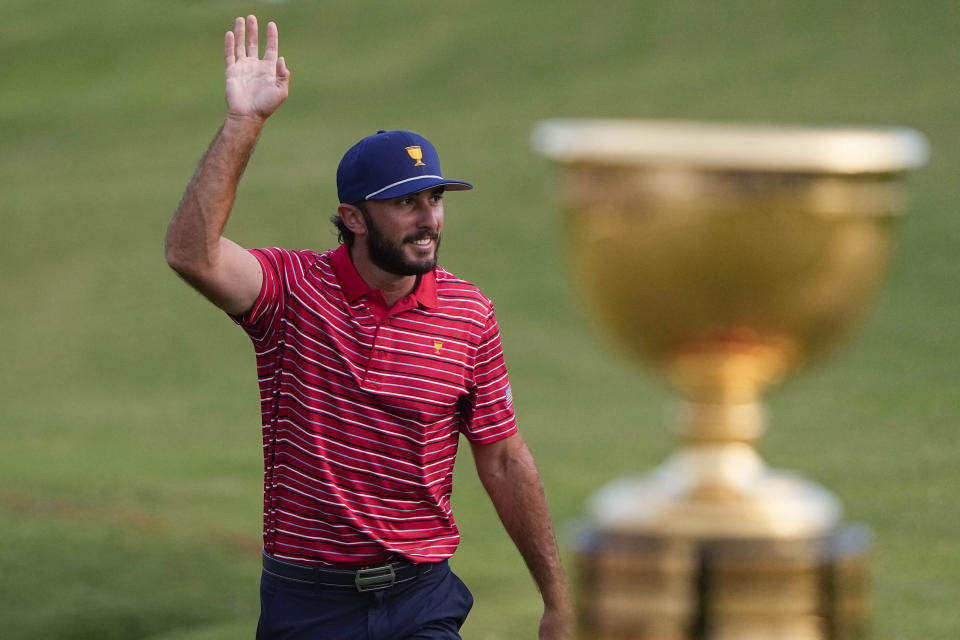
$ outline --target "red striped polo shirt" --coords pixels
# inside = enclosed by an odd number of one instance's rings
[[[273,248],[251,250],[263,268],[263,288],[250,313],[236,321],[247,331],[255,347],[261,403],[264,462],[264,549],[278,558],[309,564],[371,564],[399,555],[415,562],[438,561],[451,556],[460,541],[450,504],[453,468],[461,432],[473,443],[488,444],[516,433],[510,387],[492,302],[471,284],[438,267],[422,276],[415,291],[388,308],[380,291],[370,288],[357,274],[345,245],[322,254]]]

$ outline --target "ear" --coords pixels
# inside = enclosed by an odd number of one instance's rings
[[[338,207],[337,211],[339,216],[348,229],[356,235],[361,235],[366,234],[367,229],[364,217],[360,209],[353,205],[341,203]]]

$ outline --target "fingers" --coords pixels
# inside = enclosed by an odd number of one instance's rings
[[[267,24],[267,41],[264,53],[264,60],[276,60],[278,53],[278,46],[279,38],[277,25],[272,21]]]
[[[246,56],[256,59],[258,58],[258,29],[257,18],[253,15],[248,15],[246,21],[247,28],[246,33]]]
[[[234,41],[234,33],[230,31],[225,32],[224,45],[224,55],[225,65],[228,69],[235,62]]]
[[[234,54],[234,60],[239,61],[245,57],[244,43],[245,37],[245,22],[242,17],[238,17],[235,21],[233,34]]]
[[[257,19],[255,15],[250,15],[245,18],[241,17],[236,18],[233,31],[226,32],[224,40],[224,53],[225,65],[229,66],[246,57],[257,59],[259,48]],[[267,41],[263,60],[278,60],[279,38],[277,25],[272,21],[267,24]],[[279,75],[282,65],[278,63],[277,69]],[[284,65],[283,67],[284,72],[289,75]]]
[[[229,67],[244,57],[244,51],[242,45],[244,40],[245,26],[243,18],[236,18],[233,31],[227,31],[224,40],[224,55],[226,67]]]
[[[276,72],[278,80],[282,85],[288,82],[290,77],[290,72],[286,66],[285,61],[283,57],[279,57],[277,61]]]

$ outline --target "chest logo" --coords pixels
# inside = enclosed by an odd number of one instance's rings
[[[422,162],[423,155],[422,150],[420,146],[409,146],[405,148],[408,154],[412,159],[416,160],[415,166],[426,166],[424,162]]]
[[[434,341],[433,344],[435,351],[435,355],[439,355],[443,346],[443,343],[439,341]]]

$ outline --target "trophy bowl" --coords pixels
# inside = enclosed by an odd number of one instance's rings
[[[608,530],[694,537],[783,538],[815,536],[834,529],[841,518],[841,505],[829,491],[795,474],[772,471],[765,466],[754,447],[765,428],[763,392],[836,344],[857,324],[880,284],[890,254],[893,224],[902,206],[900,175],[924,163],[928,145],[919,133],[904,129],[858,129],[723,125],[692,122],[607,120],[551,120],[538,123],[531,138],[535,149],[564,167],[563,194],[574,274],[592,312],[630,355],[653,366],[666,377],[682,399],[676,427],[682,446],[665,464],[647,476],[617,479],[593,497],[592,519]]]

